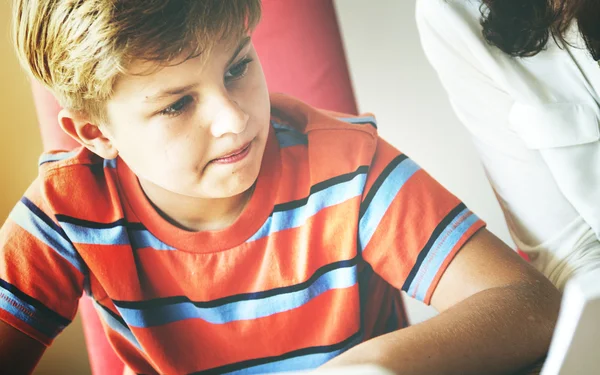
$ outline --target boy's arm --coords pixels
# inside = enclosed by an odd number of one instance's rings
[[[83,293],[87,270],[85,263],[61,226],[55,219],[56,215],[47,198],[42,194],[41,179],[37,179],[30,187],[23,198],[19,200],[0,229],[0,374],[22,374],[32,372],[44,351],[72,320],[76,313],[79,299]],[[54,191],[63,191],[64,189],[54,187]]]
[[[42,356],[46,348],[44,345],[12,327],[4,322],[0,321],[0,367],[2,373],[18,375],[25,374],[31,374]]]
[[[325,365],[334,366],[362,363],[377,363],[399,374],[508,374],[531,364],[545,355],[549,345],[560,304],[560,294],[549,281],[486,229],[481,229],[460,250],[444,272],[432,296],[432,305],[442,313],[425,322],[381,336],[358,345]]]

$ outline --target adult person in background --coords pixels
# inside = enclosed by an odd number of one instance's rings
[[[512,236],[519,250],[561,290],[571,276],[600,267],[600,65],[600,0],[417,0],[417,22],[424,50],[446,89],[456,114],[472,135],[486,172],[502,208]]]

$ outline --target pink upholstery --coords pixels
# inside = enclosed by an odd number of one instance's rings
[[[46,88],[34,81],[32,84],[32,90],[35,107],[37,112],[44,151],[66,149],[71,149],[78,146],[77,142],[61,130],[58,124],[58,114],[61,108],[53,96]]]
[[[284,92],[299,98],[314,106],[345,113],[355,114],[357,110],[348,71],[334,7],[331,0],[263,0],[263,19],[252,37],[265,72],[270,91],[275,92]]]
[[[339,32],[335,11],[331,0],[263,0],[263,18],[253,37],[254,43],[262,62],[270,90],[288,93],[318,107],[348,113],[356,113],[356,107]],[[84,297],[79,304],[93,375],[122,374],[124,365],[115,354],[105,337],[97,315],[89,299]],[[34,82],[33,87],[34,99],[39,118],[44,150],[74,148],[77,144],[61,131],[57,123],[57,115],[60,108],[50,93]]]

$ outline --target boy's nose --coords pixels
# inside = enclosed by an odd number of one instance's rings
[[[213,136],[218,138],[228,133],[239,134],[244,131],[248,123],[249,117],[239,106],[235,101],[225,97],[218,99],[212,103],[214,111],[210,130]]]

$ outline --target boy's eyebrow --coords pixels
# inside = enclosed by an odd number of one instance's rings
[[[230,66],[233,62],[241,50],[248,44],[251,39],[250,36],[245,36],[240,42],[238,46],[227,63],[226,66]]]
[[[192,84],[186,86],[169,89],[161,91],[154,95],[148,96],[145,98],[145,102],[154,102],[166,97],[178,95],[188,91],[194,88],[198,84]],[[225,66],[230,66],[237,56],[242,49],[248,44],[251,39],[248,35],[242,39],[238,46]]]
[[[186,85],[186,86],[169,89],[161,91],[154,95],[146,96],[145,101],[146,102],[155,102],[167,97],[172,96],[178,95],[188,91],[194,88],[198,84],[193,84],[189,85]]]

